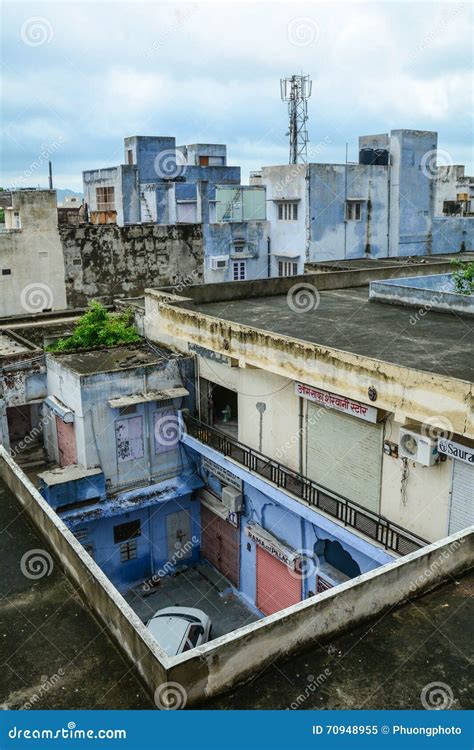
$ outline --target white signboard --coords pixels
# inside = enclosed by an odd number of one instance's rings
[[[299,557],[298,553],[287,547],[274,537],[267,531],[257,524],[251,523],[246,526],[245,531],[248,537],[253,541],[289,567],[294,568],[296,561]]]
[[[322,406],[336,410],[359,418],[372,423],[377,423],[377,409],[371,406],[334,394],[300,383],[295,383],[295,391],[297,395],[314,402],[318,403]]]
[[[446,455],[450,457],[464,462],[474,466],[474,448],[466,446],[444,438],[440,438],[438,441],[438,452]]]

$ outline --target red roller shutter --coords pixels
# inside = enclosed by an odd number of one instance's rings
[[[257,607],[263,614],[268,615],[272,614],[301,601],[301,579],[291,573],[288,567],[261,547],[257,545]]]

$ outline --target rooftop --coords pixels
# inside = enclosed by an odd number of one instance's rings
[[[13,355],[22,354],[26,353],[31,350],[27,345],[22,343],[11,336],[4,332],[0,331],[0,359],[4,357],[9,357]]]
[[[107,372],[119,371],[157,364],[165,359],[169,359],[174,356],[179,356],[170,349],[166,349],[162,346],[152,346],[145,342],[139,344],[125,345],[68,353],[51,353],[50,355],[59,361],[66,368],[81,376]]]
[[[407,367],[470,381],[474,380],[474,355],[471,345],[473,330],[473,321],[453,313],[441,313],[423,309],[421,314],[407,307],[368,302],[368,286],[332,290],[320,292],[307,312],[298,309],[287,294],[191,305],[191,308],[207,315],[290,337]]]
[[[443,683],[453,694],[452,709],[468,709],[473,707],[471,664],[474,646],[470,634],[473,612],[474,572],[456,580],[452,580],[424,596],[392,610],[378,619],[361,626],[325,645],[315,643],[312,649],[271,665],[250,682],[199,706],[204,709],[327,709],[422,709],[421,693],[429,683]]]
[[[27,708],[42,709],[146,709],[155,708],[130,665],[126,662],[102,627],[89,611],[64,573],[51,549],[52,572],[40,578],[27,577],[22,572],[22,560],[30,550],[45,550],[45,541],[28,522],[26,515],[12,494],[0,482],[0,553],[3,574],[0,581],[0,616],[3,658],[0,673],[0,707],[11,709]]]

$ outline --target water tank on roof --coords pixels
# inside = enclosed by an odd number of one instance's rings
[[[372,148],[365,147],[359,150],[359,163],[365,165],[371,165],[376,163],[376,151]]]
[[[388,150],[386,149],[376,149],[375,152],[375,159],[376,159],[374,163],[377,165],[386,166],[388,165]]]

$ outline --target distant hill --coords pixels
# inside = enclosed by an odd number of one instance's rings
[[[68,196],[76,196],[80,198],[81,199],[83,198],[83,194],[69,189],[56,189],[57,193],[57,199],[58,203],[63,202],[65,197]]]

